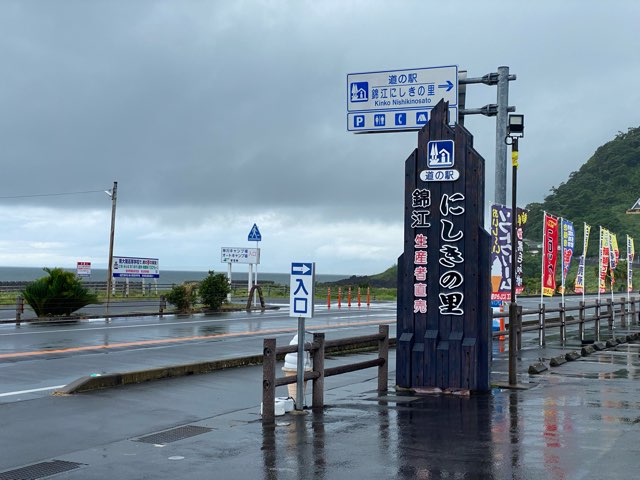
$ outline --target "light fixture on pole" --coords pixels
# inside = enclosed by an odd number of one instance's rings
[[[107,296],[106,315],[109,316],[109,310],[112,285],[113,261],[113,247],[114,243],[115,221],[116,210],[117,192],[117,182],[113,182],[113,187],[111,191],[104,191],[112,199],[112,210],[111,219],[110,236],[109,253],[107,275]]]
[[[518,158],[519,154],[518,147],[518,140],[524,136],[524,115],[520,114],[510,114],[508,119],[507,134],[504,142],[512,146],[512,196],[511,219],[511,267],[510,271],[511,293],[511,299],[509,307],[509,385],[517,385],[516,361],[517,339],[517,324],[516,281],[515,269],[516,271],[516,242],[517,220],[517,208],[516,204],[517,194],[517,178]]]

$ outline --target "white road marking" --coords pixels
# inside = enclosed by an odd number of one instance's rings
[[[0,397],[5,397],[18,395],[23,394],[52,390],[64,387],[66,385],[59,385],[57,386],[53,386],[27,390],[17,391],[12,392],[0,393]]]

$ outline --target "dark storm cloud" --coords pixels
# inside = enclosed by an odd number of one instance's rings
[[[396,221],[402,210],[403,161],[413,149],[416,134],[356,136],[346,132],[346,74],[350,72],[460,63],[476,77],[507,63],[519,77],[512,87],[511,101],[527,114],[527,143],[523,145],[523,173],[528,179],[520,193],[526,201],[539,200],[553,183],[545,172],[558,161],[548,157],[550,145],[562,159],[564,178],[614,132],[632,125],[611,122],[630,115],[609,108],[603,115],[607,128],[587,122],[588,100],[603,97],[602,89],[612,84],[622,88],[629,56],[639,42],[631,20],[637,6],[619,1],[617,11],[586,2],[540,2],[507,12],[508,2],[451,2],[443,6],[430,2],[276,2],[36,1],[2,3],[0,57],[6,73],[0,93],[0,138],[4,168],[1,192],[6,195],[107,189],[117,179],[122,203],[143,208],[178,207],[260,209],[311,207],[329,218],[368,215]],[[476,146],[487,159],[487,199],[493,198],[493,153],[495,138],[493,119],[473,118],[467,124],[476,136]],[[104,207],[104,194],[55,199],[55,207]],[[493,87],[469,87],[468,98],[474,107],[496,101]],[[567,138],[587,137],[580,147]],[[580,119],[567,130],[567,116]],[[433,16],[451,21],[434,23]],[[30,199],[52,205],[50,199]]]

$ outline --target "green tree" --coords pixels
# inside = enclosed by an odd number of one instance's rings
[[[67,272],[60,268],[43,268],[48,275],[28,284],[22,293],[25,300],[34,311],[38,317],[47,316],[69,315],[73,312],[89,304],[98,302],[97,296],[84,287],[81,281],[71,272]]]
[[[227,295],[230,291],[230,287],[226,276],[222,273],[216,273],[213,271],[209,271],[207,276],[200,284],[199,289],[199,293],[202,303],[208,308],[217,311],[226,300]]]
[[[197,283],[190,282],[186,282],[181,285],[174,286],[166,296],[167,301],[175,306],[180,313],[189,313],[192,309],[197,299]]]

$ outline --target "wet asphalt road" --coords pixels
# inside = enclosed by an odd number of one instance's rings
[[[297,330],[297,319],[288,317],[288,309],[260,312],[237,312],[221,314],[182,316],[167,315],[162,318],[155,316],[85,320],[52,325],[44,324],[0,325],[0,404],[49,395],[53,389],[69,383],[85,375],[129,371],[173,365],[254,355],[262,351],[262,338],[267,335],[278,337],[280,343],[288,343]],[[306,322],[307,330],[325,330],[328,339],[376,333],[379,323],[391,322],[392,335],[395,335],[395,304],[380,303],[368,308],[318,309],[315,317]]]
[[[2,429],[0,472],[46,460],[72,461],[77,468],[50,478],[71,479],[211,479],[345,479],[362,478],[393,479],[600,479],[634,478],[640,446],[639,344],[625,344],[555,368],[540,376],[529,376],[524,368],[519,368],[519,381],[531,388],[524,390],[494,389],[490,394],[465,397],[446,395],[396,395],[392,388],[387,394],[377,395],[375,372],[363,371],[327,379],[326,408],[318,412],[278,417],[275,427],[262,427],[259,415],[261,367],[250,367],[65,397],[47,397],[0,406]],[[540,349],[527,342],[519,358],[523,367],[539,358],[548,359],[567,350],[557,346]],[[174,441],[165,434],[145,443],[145,436],[181,427],[205,427],[191,437]],[[508,377],[505,355],[497,352],[493,367],[494,382]],[[337,361],[361,361],[366,355],[355,355]]]

